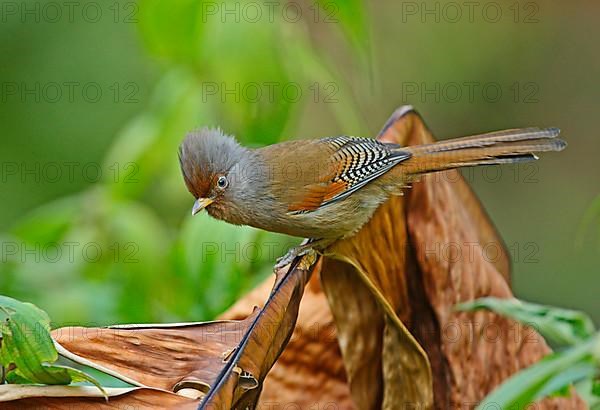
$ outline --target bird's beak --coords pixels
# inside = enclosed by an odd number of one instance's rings
[[[214,198],[198,198],[195,202],[192,209],[192,215],[195,215],[201,211],[209,205],[214,202]]]

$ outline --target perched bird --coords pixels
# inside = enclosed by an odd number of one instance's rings
[[[350,236],[369,221],[376,209],[392,195],[398,194],[421,174],[467,166],[513,163],[538,159],[533,153],[547,151],[561,151],[567,144],[556,136],[561,132],[556,128],[532,128],[514,129],[443,141],[430,144],[405,147],[368,138],[345,136],[290,141],[254,149],[243,147],[232,137],[217,129],[204,128],[188,134],[180,146],[179,154],[180,164],[187,188],[196,199],[192,212],[194,215],[204,209],[213,217],[237,225],[247,225],[266,230],[310,239],[302,245],[292,249],[278,261],[277,268],[290,263],[294,257],[312,250],[322,250],[338,239]]]

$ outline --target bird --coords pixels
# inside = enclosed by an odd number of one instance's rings
[[[185,184],[195,199],[192,216],[205,209],[211,217],[236,225],[247,225],[264,230],[307,239],[301,245],[293,248],[276,261],[275,270],[285,266],[293,261],[295,257],[311,252],[321,252],[336,241],[353,235],[368,222],[378,207],[394,195],[399,195],[423,174],[457,168],[484,165],[495,165],[536,160],[538,152],[560,151],[566,147],[566,142],[557,137],[561,131],[557,128],[518,128],[440,141],[424,145],[406,146],[382,142],[368,137],[338,136],[301,140],[291,140],[257,148],[244,147],[233,137],[216,128],[205,127],[188,133],[179,147],[179,161]]]

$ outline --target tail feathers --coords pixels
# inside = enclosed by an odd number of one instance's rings
[[[411,158],[403,163],[403,172],[410,174],[419,174],[461,167],[512,163],[537,160],[536,152],[559,151],[565,148],[566,144],[563,140],[556,138],[561,131],[556,128],[539,129],[535,128],[527,128],[502,131],[439,142],[435,143],[402,148],[401,150],[410,152]]]

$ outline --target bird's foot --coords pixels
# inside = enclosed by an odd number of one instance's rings
[[[302,244],[296,247],[289,249],[287,253],[283,256],[278,258],[274,267],[274,272],[276,272],[280,269],[293,262],[295,258],[306,255],[310,253],[316,253],[314,247],[317,243],[317,241],[311,240],[305,240]]]
[[[274,267],[274,272],[275,272],[289,264],[293,262],[296,257],[302,256],[312,251],[312,248],[308,247],[306,248],[302,246],[298,246],[290,249],[288,251],[284,256],[278,258]]]

